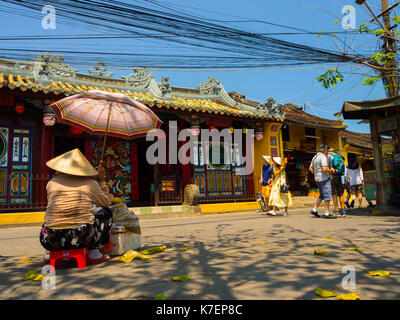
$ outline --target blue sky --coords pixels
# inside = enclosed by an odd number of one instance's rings
[[[352,73],[359,73],[358,67],[342,66],[338,69],[344,73],[345,81],[335,88],[327,90],[316,81],[316,77],[327,70],[322,68],[327,65],[319,66],[305,66],[286,68],[276,67],[268,70],[238,71],[188,71],[152,70],[159,82],[162,76],[169,76],[171,85],[190,87],[194,87],[211,76],[219,79],[227,91],[236,91],[245,95],[248,99],[262,102],[271,96],[279,103],[291,102],[305,107],[307,112],[324,118],[335,119],[333,114],[339,111],[344,101],[354,101],[385,98],[385,94],[380,81],[374,87],[362,86],[361,82],[365,76]],[[188,10],[192,10],[205,16],[225,20],[241,20],[248,19],[261,20],[315,32],[326,31],[338,32],[343,30],[340,21],[344,16],[341,12],[343,5],[353,5],[356,10],[356,26],[365,21],[366,12],[352,0],[345,1],[333,0],[294,0],[282,1],[260,0],[235,1],[223,0],[174,0],[173,5]],[[112,51],[114,47],[135,52],[179,52],[181,49],[147,40],[111,40],[80,41],[74,40],[51,43],[43,41],[35,43],[27,42],[3,42],[3,47],[30,47],[43,52],[47,49],[70,50],[84,47],[87,50]],[[24,35],[55,35],[99,33],[94,30],[86,30],[66,25],[56,20],[56,30],[42,30],[40,19],[29,18],[1,12],[0,24],[3,36]],[[326,37],[314,35],[291,35],[281,38],[285,40],[327,49],[336,49],[333,41]],[[374,50],[376,41],[363,35],[359,35],[354,38],[350,37],[346,38],[347,43],[356,50],[364,52]],[[256,32],[288,32],[289,30],[261,23],[235,23],[231,26],[239,27]],[[357,124],[360,120],[346,121],[350,131],[369,132],[369,124]],[[131,70],[108,70],[114,72],[115,76],[126,75],[132,72]],[[373,9],[377,9],[377,0],[369,0]],[[84,66],[79,66],[80,70],[85,71]]]

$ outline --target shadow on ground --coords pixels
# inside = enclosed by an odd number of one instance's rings
[[[215,223],[211,230],[203,224],[194,225],[187,231],[183,230],[181,236],[168,235],[168,231],[160,229],[159,233],[143,238],[148,247],[167,244],[168,250],[153,255],[151,260],[134,260],[130,263],[106,262],[90,266],[86,270],[70,269],[56,269],[56,290],[42,289],[41,282],[21,281],[26,272],[32,269],[40,273],[43,264],[36,255],[32,264],[16,263],[21,259],[0,256],[0,299],[153,299],[156,294],[164,294],[168,300],[203,299],[217,300],[238,299],[318,299],[314,292],[316,288],[331,289],[338,294],[350,292],[342,288],[343,267],[350,265],[356,269],[356,293],[363,299],[400,299],[399,244],[399,220],[379,217],[351,217],[333,223],[343,224],[331,231],[325,226],[326,241],[319,232],[325,222],[308,216],[304,220],[309,227],[299,228],[284,217],[267,217],[244,220],[244,226],[239,231],[229,219]],[[389,277],[371,278],[367,272],[373,270],[387,270],[391,272]],[[192,278],[186,282],[173,282],[170,277],[186,274]],[[325,249],[328,253],[327,257],[314,255],[316,248]],[[360,247],[362,251],[350,251],[350,247]],[[156,239],[167,239],[162,244]],[[185,252],[177,249],[188,248]],[[175,228],[185,228],[179,225]]]

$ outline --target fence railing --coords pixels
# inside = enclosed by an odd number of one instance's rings
[[[40,210],[45,208],[47,204],[47,200],[46,187],[47,183],[51,178],[52,176],[35,174],[28,176],[19,174],[17,175],[0,176],[0,212],[11,212],[21,210]]]
[[[47,205],[46,185],[52,176],[35,174],[28,177],[24,183],[25,187],[22,188],[23,194],[21,194],[21,181],[18,177],[18,184],[15,177],[8,176],[0,180],[0,213],[9,212],[14,212],[20,210],[44,210]],[[260,177],[246,176],[241,176],[241,186],[239,187],[232,182],[230,187],[223,186],[222,190],[217,189],[207,193],[208,189],[202,190],[199,203],[222,202],[251,201],[255,200],[256,193],[261,191],[261,187],[259,181]],[[179,179],[172,176],[170,177],[163,177],[157,184],[159,187],[155,194],[155,205],[180,204],[184,202],[184,189],[186,185],[194,183],[193,179]],[[165,181],[174,182],[168,186]]]
[[[220,202],[255,201],[256,193],[261,191],[261,186],[259,182],[260,178],[252,176],[240,176],[239,183],[240,181],[240,186],[234,181],[225,182],[229,185],[222,185],[219,187],[200,189],[200,195],[199,202],[201,203]],[[193,179],[178,179],[174,177],[163,177],[157,185],[160,187],[156,190],[155,201],[155,205],[172,204],[178,204],[184,202],[184,193],[183,191],[186,185],[194,183]],[[172,186],[168,191],[168,188],[163,181],[173,181]]]

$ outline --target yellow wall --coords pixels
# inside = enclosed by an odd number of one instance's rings
[[[321,143],[326,143],[330,147],[336,150],[340,150],[342,147],[341,138],[339,134],[339,131],[335,130],[316,129],[315,133],[318,138],[316,140],[316,147],[315,151],[317,151]],[[301,140],[305,138],[305,127],[297,125],[289,125],[289,129],[290,141],[285,142],[287,149],[291,150],[295,149],[300,151],[301,145]]]
[[[295,149],[299,150],[300,149],[301,139],[303,139],[305,134],[305,128],[301,126],[293,125],[289,125],[289,133],[290,141],[286,141],[284,142],[286,145],[288,150],[289,149]]]
[[[271,148],[276,148],[278,152],[278,156],[282,157],[283,155],[282,138],[280,129],[283,123],[267,122],[263,122],[263,128],[264,138],[261,140],[254,140],[254,172],[253,172],[255,183],[255,189],[258,193],[261,189],[259,181],[261,177],[262,163],[262,156],[264,155],[271,156]],[[271,146],[271,136],[276,138],[277,146]]]

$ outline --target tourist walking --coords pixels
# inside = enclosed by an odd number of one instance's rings
[[[363,173],[362,169],[357,160],[356,159],[348,170],[348,176],[350,188],[351,192],[353,196],[353,200],[350,206],[354,208],[354,202],[358,197],[359,203],[359,208],[362,208],[362,202],[363,194],[364,182]]]
[[[326,144],[321,144],[318,152],[312,160],[309,168],[310,172],[314,174],[314,178],[319,190],[319,196],[315,204],[313,209],[311,210],[311,214],[317,217],[321,217],[318,213],[318,208],[322,201],[324,201],[324,209],[325,209],[323,217],[328,218],[337,218],[337,215],[329,212],[329,205],[332,198],[332,192],[330,174],[335,172],[335,169],[330,169],[328,159],[327,157],[329,148]]]
[[[261,185],[261,192],[266,204],[268,205],[273,181],[273,166],[270,164],[271,158],[270,156],[265,156],[265,155],[261,158],[263,158],[263,164],[261,173],[261,177],[260,181]],[[272,210],[272,206],[267,209]]]
[[[334,149],[328,149],[328,155],[329,167],[335,169],[335,172],[331,174],[331,180],[332,196],[334,207],[334,211],[333,213],[341,216],[345,216],[345,212],[344,190],[344,186],[341,178],[345,175],[345,165],[342,157],[336,153]],[[339,202],[340,204],[340,210],[339,207]]]
[[[274,176],[274,180],[273,182],[269,200],[269,205],[273,207],[273,210],[267,212],[272,215],[276,215],[276,208],[284,208],[283,216],[288,214],[288,207],[293,205],[293,200],[287,184],[285,168],[287,161],[286,157],[282,163],[281,157],[273,157],[272,161]]]

